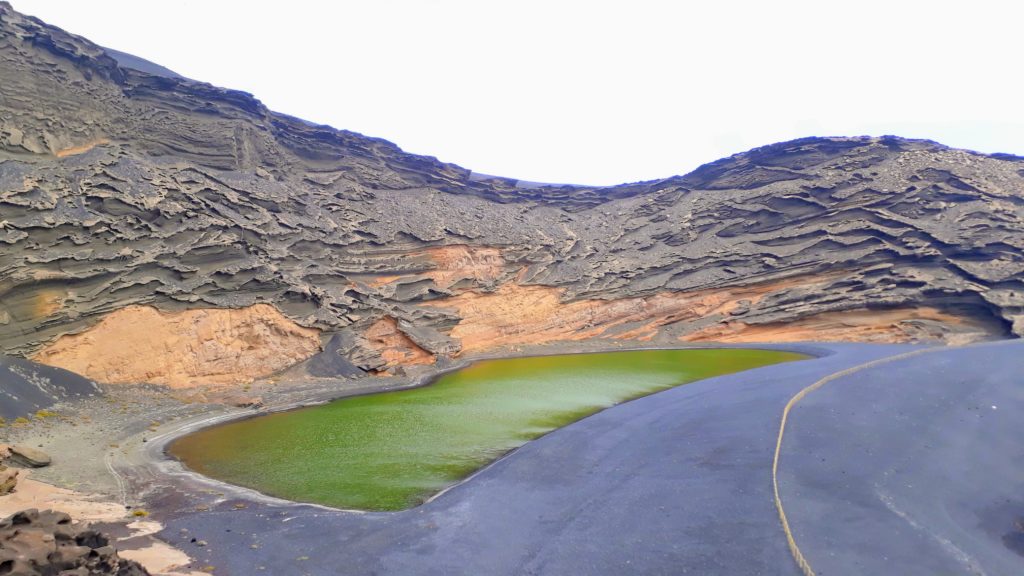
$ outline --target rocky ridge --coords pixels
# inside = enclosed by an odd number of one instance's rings
[[[766,146],[708,164],[682,177],[610,187],[545,186],[486,176],[428,157],[407,154],[391,143],[273,113],[249,94],[123,66],[98,45],[23,15],[0,1],[0,343],[6,351],[110,380],[103,351],[129,345],[137,363],[116,361],[121,381],[198,377],[211,371],[204,365],[153,372],[154,359],[215,342],[218,375],[246,365],[250,334],[261,333],[260,347],[284,346],[290,335],[313,329],[329,359],[313,359],[340,374],[387,371],[468,351],[578,338],[744,341],[819,336],[824,339],[965,341],[1024,334],[1024,158],[951,149],[934,142],[887,137],[809,138]],[[215,336],[186,330],[139,342],[92,332],[112,315],[155,308],[165,315],[246,308],[271,305],[284,316],[243,332],[221,331]],[[240,372],[240,383],[278,369],[279,362]],[[288,362],[314,356],[317,350],[300,346]]]

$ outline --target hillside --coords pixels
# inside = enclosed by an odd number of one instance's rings
[[[1024,335],[1024,158],[951,149],[934,142],[887,137],[808,138],[765,146],[703,166],[684,177],[601,188],[539,185],[476,175],[464,168],[405,152],[388,142],[274,113],[249,94],[125,67],[98,45],[23,15],[0,1],[0,345],[4,350],[110,383],[146,381],[181,386],[246,382],[314,357],[307,369],[315,375],[389,372],[470,351],[590,338],[675,342],[824,340],[961,342]]]

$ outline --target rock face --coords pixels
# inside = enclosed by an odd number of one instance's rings
[[[299,326],[266,303],[239,309],[201,309],[172,312],[161,312],[151,307],[133,305],[108,314],[95,326],[81,334],[63,336],[33,355],[34,361],[62,367],[101,382],[116,383],[151,382],[179,388],[245,382],[275,372],[312,356],[320,350],[319,330]]]
[[[122,370],[117,338],[103,341],[76,356],[69,346],[102,334],[104,319],[155,308],[165,313],[271,305],[292,322],[317,331],[333,351],[315,364],[374,372],[485,348],[568,339],[605,337],[677,340],[734,340],[825,335],[835,339],[962,341],[1024,334],[1024,158],[980,155],[931,142],[890,137],[810,138],[766,146],[703,166],[687,176],[602,188],[530,184],[482,175],[427,157],[406,154],[391,143],[273,113],[250,95],[166,74],[131,68],[93,44],[0,5],[0,287],[0,343],[6,350],[89,372],[100,380],[207,381],[216,384],[247,380],[254,372],[230,378],[218,352],[186,370],[167,357],[200,345],[190,332],[148,341],[150,370]],[[294,362],[316,351],[304,344],[285,355]],[[233,356],[244,366],[252,349]]]
[[[48,576],[58,574],[72,576],[96,576],[105,575],[128,576],[146,576],[150,573],[136,562],[120,558],[107,537],[99,532],[73,524],[69,515],[60,512],[31,510],[19,512],[0,521],[0,574],[8,574],[12,576]]]

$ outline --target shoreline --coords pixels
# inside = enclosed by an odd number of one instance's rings
[[[221,415],[187,424],[150,440],[148,449],[151,460],[150,465],[159,468],[163,474],[178,476],[257,501],[268,503],[305,505],[336,511],[363,514],[390,514],[415,509],[434,500],[450,490],[470,480],[483,471],[516,451],[518,447],[512,449],[474,470],[468,475],[441,489],[419,504],[402,510],[382,511],[343,508],[316,503],[279,497],[259,490],[210,477],[192,469],[170,452],[170,446],[177,440],[199,431],[241,421],[278,413],[295,411],[356,397],[384,393],[405,391],[430,386],[446,375],[459,371],[480,362],[506,359],[595,354],[610,354],[649,350],[710,350],[733,349],[756,350],[778,350],[804,354],[810,359],[818,358],[831,354],[828,350],[805,346],[798,351],[787,345],[708,345],[671,347],[663,346],[620,348],[603,351],[582,351],[565,353],[553,352],[544,354],[490,355],[462,359],[440,370],[432,371],[416,376],[406,385],[384,389],[357,391],[324,401],[297,403],[272,407],[252,413]],[[638,398],[631,398],[598,411],[630,402]],[[588,415],[565,425],[569,426],[592,415]],[[561,426],[538,437],[565,426]],[[654,392],[639,397],[658,393]]]
[[[219,415],[195,422],[190,422],[149,440],[147,450],[150,459],[147,465],[155,467],[163,474],[185,479],[259,502],[284,505],[290,504],[315,507],[333,511],[361,514],[393,514],[415,509],[434,500],[454,488],[470,480],[486,469],[515,452],[519,448],[514,448],[454,483],[445,487],[418,505],[398,511],[372,511],[342,508],[278,497],[247,487],[212,478],[189,468],[169,451],[169,446],[176,440],[201,430],[277,413],[296,411],[345,399],[389,392],[397,392],[430,386],[445,375],[464,369],[478,362],[519,358],[608,353],[653,350],[730,349],[767,350],[779,350],[805,354],[811,359],[821,358],[835,353],[808,343],[705,344],[674,346],[661,345],[642,347],[632,343],[632,347],[566,352],[506,354],[487,353],[459,359],[449,366],[413,376],[408,384],[389,387],[370,387],[365,390],[356,390],[326,399],[319,399],[266,407],[254,412],[238,412]],[[613,405],[617,406],[635,400],[633,398]],[[577,420],[566,425],[573,425]]]
[[[275,508],[302,507],[325,512],[361,515],[395,515],[409,511],[375,512],[348,510],[278,498],[252,489],[220,481],[192,471],[165,450],[176,439],[200,429],[267,414],[304,408],[355,396],[412,389],[429,385],[442,376],[480,361],[535,356],[598,353],[639,350],[737,348],[782,350],[803,353],[818,359],[836,352],[814,343],[696,344],[673,345],[655,341],[646,346],[633,342],[582,341],[553,343],[467,355],[439,367],[432,365],[407,376],[394,377],[370,376],[356,380],[336,379],[281,380],[279,384],[260,384],[265,389],[252,391],[270,398],[266,406],[259,410],[211,404],[188,404],[158,385],[104,386],[104,397],[57,405],[56,410],[71,414],[56,423],[43,422],[19,429],[6,429],[9,441],[36,444],[54,456],[54,465],[33,472],[33,481],[91,498],[102,497],[108,500],[93,500],[99,505],[115,504],[125,508],[124,524],[138,519],[130,516],[132,508],[142,506],[152,514],[150,520],[172,519],[203,511],[233,500],[239,506],[254,503]],[[516,448],[427,499],[426,504],[464,484],[516,452]],[[165,538],[152,537],[183,555],[189,552]],[[184,571],[155,571],[159,574],[191,574],[192,567]],[[190,506],[182,503],[202,500]]]

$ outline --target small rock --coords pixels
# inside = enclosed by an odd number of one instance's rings
[[[229,403],[235,407],[244,408],[257,408],[262,407],[264,403],[261,397],[238,396],[230,398]]]
[[[0,496],[1,496],[11,493],[14,489],[17,483],[18,471],[2,465],[0,465]]]
[[[32,467],[44,467],[51,464],[51,460],[50,456],[40,450],[22,445],[15,445],[10,447],[11,457],[11,461],[20,465]]]
[[[738,316],[743,315],[749,312],[751,307],[752,301],[744,299],[736,302],[735,308],[728,313],[732,316]]]

